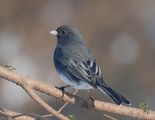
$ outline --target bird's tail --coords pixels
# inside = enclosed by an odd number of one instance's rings
[[[117,92],[113,90],[110,86],[106,85],[99,85],[98,88],[100,90],[105,94],[109,96],[113,101],[115,103],[119,105],[124,104],[122,103],[130,105],[130,102],[124,97]]]

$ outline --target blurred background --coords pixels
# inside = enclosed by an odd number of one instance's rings
[[[61,86],[65,84],[59,79],[53,64],[53,54],[57,42],[55,37],[50,35],[48,31],[55,29],[60,25],[67,24],[75,26],[84,36],[88,46],[96,56],[97,60],[101,67],[106,80],[111,86],[129,99],[134,107],[138,107],[141,102],[147,103],[150,107],[150,109],[155,110],[155,52],[155,6],[154,8],[155,1],[151,0],[118,0],[120,1],[112,0],[80,0],[76,1],[70,0],[0,0],[0,66],[11,65],[16,68],[17,72],[26,76],[30,76],[34,79],[38,79],[55,86]],[[0,78],[0,107],[2,107],[20,112],[31,113],[46,114],[47,112],[37,104],[19,87],[14,84]],[[93,119],[102,120],[109,120],[101,114],[93,110],[85,110],[76,105],[68,105],[62,112],[67,115],[72,114],[79,120],[95,120]],[[54,98],[41,94],[40,94],[48,103],[58,109],[64,104],[63,102]],[[95,94],[95,99],[111,102],[109,99],[96,89]],[[113,114],[109,114],[118,119],[129,120],[134,120],[134,118],[125,117]],[[86,91],[80,91],[78,95],[83,96],[87,96],[88,92]],[[74,90],[70,89],[68,90],[71,92]]]

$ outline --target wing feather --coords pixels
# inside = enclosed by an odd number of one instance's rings
[[[69,60],[64,64],[63,65],[65,69],[66,72],[71,75],[79,79],[79,80],[83,80],[89,83],[94,86],[96,86],[96,84],[97,80],[102,78],[101,70],[99,66],[97,64],[95,59],[86,61],[84,62],[78,62],[72,59]]]

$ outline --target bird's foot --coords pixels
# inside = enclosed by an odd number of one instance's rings
[[[62,91],[62,98],[64,95],[66,87],[67,88],[71,86],[69,85],[65,85],[67,86],[63,86],[59,87],[55,86],[56,88]]]

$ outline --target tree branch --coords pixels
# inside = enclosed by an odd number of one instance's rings
[[[30,77],[23,76],[18,74],[13,71],[9,71],[9,70],[2,67],[0,67],[0,77],[8,80],[15,83],[16,84],[20,86],[21,86],[26,83],[24,82],[26,81],[28,85],[29,83],[30,88],[44,93],[50,96],[53,96],[61,99],[66,102],[74,104],[81,104],[84,100],[83,98],[71,95],[72,94],[66,94],[66,92],[62,98],[62,92],[58,89],[50,85],[40,81],[31,79]],[[101,111],[105,111],[114,113],[122,115],[124,115],[141,119],[154,120],[155,120],[155,112],[150,110],[148,114],[142,109],[135,108],[127,106],[119,106],[111,103],[103,102],[96,100],[95,99],[94,103],[95,104],[90,106],[94,106],[95,109]]]
[[[0,114],[11,117],[12,118],[15,120],[35,120],[35,117],[31,117],[30,115],[26,115],[21,113],[15,112],[7,109],[1,108],[0,113]],[[16,118],[16,116],[17,116],[17,117]]]
[[[30,85],[24,85],[23,87],[24,89],[32,98],[34,100],[40,105],[44,108],[49,112],[55,116],[62,120],[69,120],[69,118],[56,111],[56,110],[51,107],[45,102],[37,95],[35,93],[29,86]]]

